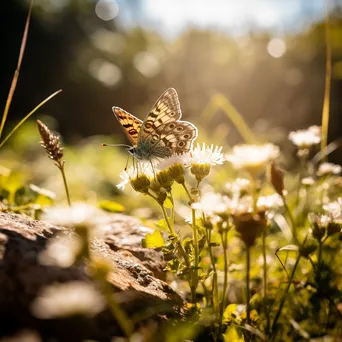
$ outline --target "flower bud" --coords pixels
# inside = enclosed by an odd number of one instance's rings
[[[158,172],[156,176],[156,178],[159,184],[167,191],[171,191],[171,187],[173,183],[174,180],[173,179],[169,173],[168,170],[163,170],[159,172]]]
[[[273,186],[277,193],[281,196],[283,195],[284,187],[284,178],[283,173],[277,166],[274,162],[270,165],[269,169],[268,176],[270,182]]]
[[[241,240],[245,243],[246,247],[250,247],[254,245],[256,240],[262,233],[267,227],[267,221],[266,216],[264,211],[261,211],[256,214],[250,213],[245,213],[238,215],[233,215],[233,221],[235,225],[236,230],[240,235]]]
[[[173,164],[175,165],[171,165],[168,169],[168,171],[171,176],[176,182],[180,184],[184,184],[185,181],[184,176],[184,167],[180,164]]]
[[[342,228],[342,224],[341,222],[333,221],[334,222],[330,222],[327,227],[327,232],[328,236],[335,234],[340,232]]]
[[[150,180],[149,179],[146,175],[142,174],[140,174],[135,178],[130,180],[131,185],[135,191],[143,193],[147,193],[149,189],[150,184]]]
[[[205,177],[209,175],[211,169],[211,165],[209,164],[201,164],[193,163],[191,167],[191,172],[195,177],[198,182],[201,182]]]

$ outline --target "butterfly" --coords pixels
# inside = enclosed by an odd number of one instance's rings
[[[198,134],[197,128],[192,124],[188,122],[180,120],[182,116],[178,95],[175,89],[169,88],[162,94],[153,106],[143,121],[142,121],[126,111],[118,107],[112,107],[113,113],[123,128],[126,135],[132,146],[129,146],[128,152],[139,160],[146,160],[161,159],[169,157],[175,154],[182,154],[189,151]]]

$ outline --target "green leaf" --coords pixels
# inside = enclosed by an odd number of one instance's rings
[[[28,187],[24,186],[22,186],[15,191],[14,196],[14,201],[17,206],[20,206],[32,203],[34,203],[37,199],[39,195],[38,193],[32,190]]]
[[[278,249],[277,252],[282,251],[297,251],[295,252],[299,251],[299,247],[297,245],[289,244],[291,245],[287,245]]]
[[[156,222],[155,223],[156,227],[160,230],[162,231],[169,232],[168,226],[166,220],[164,219],[162,219]],[[168,218],[169,222],[170,222],[170,220],[172,219]]]
[[[245,340],[243,335],[241,331],[233,324],[232,325],[231,324],[223,335],[223,338],[224,342],[244,342]]]
[[[224,322],[228,322],[232,320],[232,319],[236,317],[237,305],[238,304],[231,304],[226,307],[226,308],[223,315],[223,320]]]
[[[142,243],[143,247],[148,248],[156,248],[165,246],[165,242],[160,231],[155,230],[152,234],[146,234],[145,238],[142,241]]]
[[[177,273],[181,265],[180,260],[176,258],[175,258],[171,260],[167,263],[167,265],[164,270],[169,271],[175,273]]]
[[[117,212],[123,212],[125,209],[125,207],[119,203],[114,201],[107,200],[103,200],[98,203],[98,205],[99,207],[104,210],[108,212],[116,213]]]
[[[163,202],[164,207],[169,209],[173,208],[173,203],[171,199],[169,198],[171,197],[167,197],[164,202],[164,204]]]

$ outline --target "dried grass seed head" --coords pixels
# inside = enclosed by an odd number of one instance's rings
[[[42,138],[41,142],[41,146],[44,148],[51,159],[57,162],[60,162],[63,157],[63,150],[61,146],[60,145],[60,140],[59,136],[54,134],[50,131],[48,127],[39,120],[37,120],[38,129],[41,137]]]

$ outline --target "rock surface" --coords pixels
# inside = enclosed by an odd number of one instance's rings
[[[80,280],[88,282],[92,281],[86,270],[86,265],[83,261],[66,268],[39,264],[39,254],[45,249],[48,239],[60,233],[69,234],[70,229],[58,226],[42,221],[33,220],[26,216],[0,212],[0,337],[6,336],[25,329],[37,331],[42,340],[67,341],[80,341],[86,339],[91,339],[99,341],[111,341],[112,337],[122,335],[120,328],[108,309],[93,317],[78,317],[46,320],[35,318],[30,309],[33,301],[44,286],[59,283]],[[93,238],[91,244],[92,254],[106,259],[112,266],[112,271],[108,278],[114,297],[129,316],[140,314],[147,318],[137,324],[141,327],[150,320],[157,321],[163,321],[169,318],[182,319],[186,311],[183,300],[163,281],[154,276],[163,269],[163,261],[158,252],[140,248],[137,243],[127,243],[134,240],[124,240],[124,235],[129,236],[131,227],[136,231],[135,235],[144,234],[138,228],[139,224],[133,219],[123,215],[112,214],[108,216],[105,231],[101,238]],[[148,270],[147,265],[153,265]],[[151,311],[148,315],[147,308]]]

